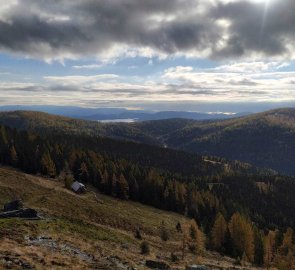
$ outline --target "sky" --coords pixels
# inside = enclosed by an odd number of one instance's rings
[[[0,4],[0,105],[72,105],[86,107],[120,107],[135,109],[209,111],[257,111],[274,107],[295,106],[295,0],[101,0],[10,0]]]

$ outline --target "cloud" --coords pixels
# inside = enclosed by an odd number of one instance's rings
[[[240,57],[263,58],[268,57],[294,59],[295,51],[294,39],[295,35],[295,0],[269,1],[268,7],[264,1],[259,2],[248,0],[231,1],[223,0],[155,0],[144,1],[132,0],[110,0],[106,1],[84,0],[61,0],[51,1],[29,0],[12,0],[0,7],[0,50],[48,61],[70,59],[78,59],[88,57],[95,57],[101,60],[119,57],[129,57],[140,56],[151,57],[155,56],[162,57],[183,55],[189,57],[207,57],[221,59],[235,59]]]
[[[197,100],[234,101],[242,101],[246,102],[250,100],[254,101],[270,101],[291,100],[295,98],[295,93],[294,80],[295,72],[281,72],[277,70],[286,65],[278,62],[245,62],[230,64],[209,69],[199,70],[189,66],[184,67],[182,66],[173,67],[165,70],[162,75],[162,79],[175,85],[180,90],[175,93],[185,92],[192,95],[192,100],[196,98],[195,94],[198,93]]]
[[[90,64],[88,65],[76,65],[72,66],[72,68],[77,69],[97,69],[102,67],[104,65],[100,64]]]
[[[44,79],[54,82],[59,83],[65,85],[71,85],[75,84],[76,86],[77,84],[79,85],[83,83],[90,83],[94,82],[107,80],[111,80],[119,78],[119,76],[115,74],[98,74],[100,75],[86,76],[79,75],[63,76],[45,76]]]
[[[294,12],[295,8],[295,3],[293,0],[275,1],[266,1],[259,3],[243,1],[237,1],[226,3],[219,2],[215,9],[212,9],[213,17],[229,21],[230,23],[228,30],[229,35],[227,39],[226,45],[223,49],[217,50],[213,53],[216,57],[250,55],[254,53],[267,56],[277,56],[294,57],[294,47],[287,44],[294,38],[295,30],[292,26],[295,22],[295,16]]]
[[[289,65],[288,63],[272,62],[256,61],[258,62],[241,62],[224,65],[221,65],[215,68],[214,69],[214,70],[223,72],[238,73],[260,73],[266,71],[272,70],[276,70],[280,69]]]
[[[20,100],[24,103],[76,105],[91,106],[95,104],[134,104],[170,102],[188,103],[217,102],[269,102],[290,101],[295,100],[295,85],[294,81],[295,71],[279,71],[280,67],[289,64],[282,62],[242,62],[223,65],[217,68],[200,69],[190,66],[179,66],[168,68],[160,74],[145,78],[138,78],[126,75],[106,74],[100,74],[88,76],[84,75],[60,76],[44,76],[42,82],[13,82],[13,75],[9,82],[0,81],[0,91],[1,101],[16,103]]]

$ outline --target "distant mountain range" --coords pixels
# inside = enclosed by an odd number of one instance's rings
[[[144,110],[129,110],[122,108],[86,108],[71,106],[22,106],[13,105],[9,106],[0,106],[0,111],[38,111],[58,115],[69,117],[77,118],[87,120],[110,122],[126,122],[154,120],[159,120],[177,118],[200,120],[227,119],[246,115],[251,113],[244,112],[242,113],[233,113],[211,112],[207,113],[199,112],[177,111],[160,111],[160,112]]]
[[[57,116],[36,112],[10,112],[0,113],[0,123],[17,128],[37,131],[45,134],[49,132],[75,134],[85,134],[97,136],[109,137],[122,140],[127,140],[182,150],[193,153],[218,156],[249,163],[259,167],[270,168],[275,170],[281,173],[295,175],[295,108],[279,109],[233,119],[200,121],[185,119],[171,119],[155,121],[148,121],[129,123],[100,123],[93,121],[88,121]]]
[[[295,108],[290,109],[282,109],[274,110],[234,119],[214,121],[191,121],[167,120],[136,123],[132,125],[146,134],[150,134],[149,135],[168,147],[184,150],[190,152],[208,155],[214,155],[250,163],[256,166],[271,168],[285,174],[295,174]]]

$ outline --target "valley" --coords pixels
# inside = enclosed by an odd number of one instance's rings
[[[21,243],[25,246],[37,246],[37,250],[50,247],[55,252],[69,258],[59,260],[57,255],[49,262],[39,262],[66,268],[60,261],[73,259],[78,261],[68,263],[69,266],[77,263],[91,269],[92,265],[103,263],[104,267],[112,265],[110,269],[125,269],[126,264],[136,265],[135,269],[146,269],[146,254],[152,254],[152,260],[159,260],[182,269],[186,262],[211,265],[225,264],[224,269],[234,265],[249,268],[256,266],[280,266],[282,270],[287,270],[294,256],[290,253],[293,248],[292,236],[295,219],[294,212],[295,202],[294,198],[295,182],[293,177],[282,175],[271,169],[264,169],[245,163],[212,156],[205,156],[134,141],[120,140],[94,135],[97,129],[109,129],[117,125],[99,124],[93,128],[89,127],[89,134],[73,123],[87,126],[94,123],[37,113],[22,112],[9,114],[5,121],[15,128],[0,125],[0,160],[2,165],[7,165],[31,174],[24,177],[9,177],[10,172],[4,169],[3,184],[0,188],[2,204],[15,198],[22,198],[26,205],[35,209],[51,223],[44,229],[44,219],[26,222],[9,219],[0,219],[4,226],[3,235],[7,236],[3,241],[11,246],[10,236],[16,234],[22,239]],[[93,249],[102,247],[95,245],[96,241],[106,241],[107,250],[112,250],[114,255],[95,259]],[[75,195],[70,189],[73,181],[79,181],[89,187],[89,191],[84,195]],[[136,214],[140,202],[143,208],[154,209],[145,215],[152,215],[145,225],[145,216],[140,209]],[[34,223],[35,236],[24,238],[27,234],[27,228]],[[89,241],[88,250],[80,242],[69,237],[77,231],[77,239],[83,239],[83,243]],[[172,126],[160,126],[160,131],[172,129],[174,125],[172,120]],[[109,199],[114,209],[107,208],[103,211],[105,204]],[[27,179],[36,179],[27,187],[22,187]],[[150,252],[155,249],[163,249],[163,245],[167,251],[164,256],[160,251]],[[18,263],[25,265],[33,260],[28,259]],[[179,217],[181,221],[168,221],[172,217]],[[8,230],[15,225],[21,232]],[[145,256],[138,261],[138,252]],[[181,125],[186,125],[187,121],[179,120]],[[126,248],[126,242],[132,245],[131,249]],[[17,260],[17,254],[10,254],[13,258]],[[122,263],[121,254],[126,259]],[[112,228],[120,229],[114,232]],[[153,122],[142,123],[148,125]],[[163,218],[168,214],[167,220]]]
[[[127,140],[147,144],[182,150],[203,155],[216,156],[248,163],[261,168],[270,168],[283,174],[295,175],[295,167],[292,165],[295,161],[295,109],[289,109],[287,108],[274,110],[227,120],[220,120],[200,121],[185,119],[173,119],[153,121],[147,121],[131,123],[101,123],[45,114],[46,113],[21,111],[0,113],[0,122],[11,127],[41,132],[49,132],[73,134],[85,134],[93,136],[97,136],[108,137],[120,140]]]

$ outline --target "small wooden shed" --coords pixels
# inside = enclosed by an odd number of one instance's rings
[[[86,192],[86,188],[84,184],[77,181],[76,181],[72,184],[71,188],[74,192],[79,194],[84,193]]]

